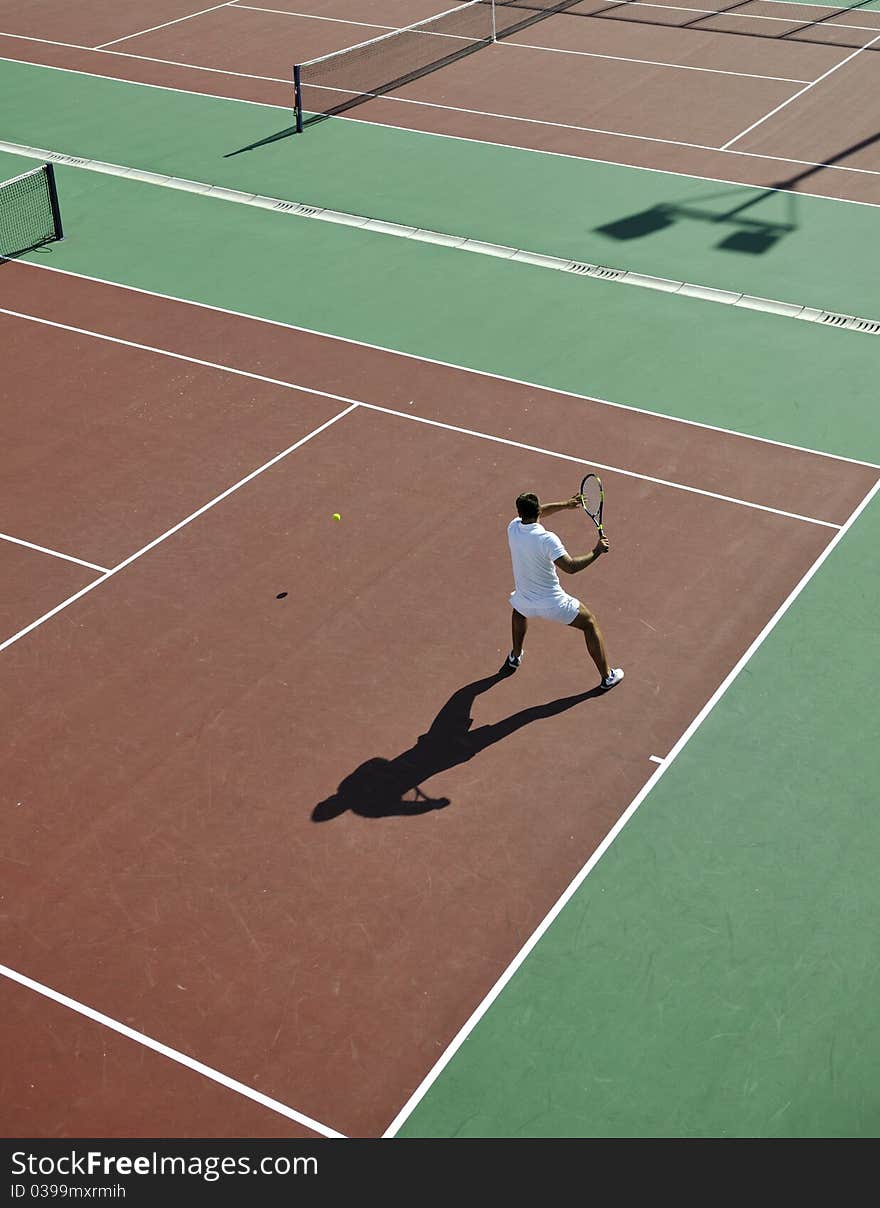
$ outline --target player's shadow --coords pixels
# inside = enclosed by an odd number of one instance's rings
[[[492,675],[468,684],[455,691],[438,713],[427,732],[419,736],[413,746],[392,759],[377,757],[369,759],[344,778],[333,795],[316,805],[311,816],[315,822],[329,821],[349,811],[366,818],[419,815],[450,805],[450,798],[429,796],[419,787],[434,776],[471,759],[481,751],[535,721],[555,716],[586,700],[602,695],[601,687],[524,709],[498,722],[473,729],[471,713],[475,699],[513,673],[504,667]]]

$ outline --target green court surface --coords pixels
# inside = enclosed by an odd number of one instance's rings
[[[854,524],[673,763],[403,1126],[401,1136],[876,1136],[880,1130],[880,1045],[873,1022],[878,986],[875,946],[880,903],[875,716],[880,507],[875,500]],[[64,167],[57,176],[68,238],[27,258],[51,267],[846,457],[880,462],[880,339],[749,311],[579,278]],[[0,68],[1,139],[578,258],[871,316],[880,316],[878,208],[653,173],[339,121],[228,159],[224,155],[285,127],[285,112],[2,61]],[[734,228],[715,218],[749,199],[763,222],[793,226],[763,255],[730,252],[717,245]],[[666,206],[670,223],[653,234],[622,238],[607,228]],[[32,160],[0,154],[2,178],[32,166]]]
[[[880,1057],[874,1008],[880,988],[875,939],[880,916],[878,762],[863,712],[877,690],[876,551],[880,543],[880,510],[875,504],[830,557],[646,800],[403,1128],[401,1136],[876,1137],[880,1120]]]
[[[880,438],[873,400],[880,371],[880,340],[742,309],[731,315],[726,307],[573,276],[261,210],[71,168],[59,168],[58,183],[68,235],[65,241],[28,257],[38,263],[452,363],[855,458],[877,458]],[[22,158],[5,156],[9,175],[28,165]]]
[[[0,136],[7,141],[181,177],[535,251],[874,318],[879,316],[880,241],[876,239],[876,210],[868,206],[489,145],[348,121],[326,122],[299,138],[290,135],[292,116],[287,110],[127,83],[9,61],[0,61]],[[287,136],[244,150],[285,130]]]

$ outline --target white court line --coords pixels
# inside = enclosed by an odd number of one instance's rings
[[[778,17],[760,14],[730,12],[723,10],[714,10],[678,5],[668,5],[648,3],[644,0],[632,0],[626,7],[645,7],[668,11],[679,11],[733,19],[779,22],[800,27],[805,31],[816,25],[822,28],[839,28],[847,30],[861,30],[873,32],[880,28],[876,26],[853,24],[842,22],[827,21],[820,18],[816,21],[809,21],[805,18]],[[809,4],[809,8],[816,9],[824,8],[840,13],[839,6]],[[680,29],[684,27],[670,26],[663,28]],[[748,34],[737,34],[733,36],[748,37]],[[791,33],[799,33],[801,29],[796,29]],[[684,32],[691,32],[690,28],[686,28]],[[709,33],[721,31],[706,30]],[[819,43],[822,47],[828,44]],[[807,7],[804,3],[799,7]],[[787,0],[777,0],[784,3]]]
[[[650,760],[662,765],[665,762],[663,758],[653,755],[649,757]]]
[[[7,33],[0,31],[0,37],[125,58],[146,62],[169,65],[193,71],[282,84],[292,88],[292,80],[284,78],[260,76],[252,73],[239,72],[117,50],[102,50],[98,48],[47,39]],[[261,101],[251,101],[246,98],[221,96],[214,94],[118,77],[109,77],[95,72],[0,56],[0,62],[17,63],[72,74],[77,74],[113,82],[219,100],[230,101],[290,111],[290,107]]]
[[[347,115],[331,115],[330,120],[346,121],[368,126],[394,130],[426,137],[447,139],[559,158],[572,159],[580,162],[604,164],[610,166],[744,188],[758,189],[766,193],[776,192],[838,203],[880,208],[880,203],[822,194],[770,185],[763,185],[631,163],[627,161],[607,160],[589,156],[516,144],[397,125],[391,122],[368,121]],[[616,132],[594,131],[615,137],[665,143],[674,146],[684,146],[724,155],[763,160],[786,166],[795,165],[831,171],[852,171],[880,175],[864,169],[853,169],[827,162],[810,161],[749,151],[731,150],[724,151],[720,148],[675,142]],[[387,101],[398,99],[389,95],[378,99]]]
[[[108,568],[47,548],[4,533],[0,533],[0,539],[12,543],[26,547],[35,551],[68,561],[105,574],[109,573]]]
[[[20,265],[36,270],[53,272],[65,276],[168,301],[265,325],[381,352],[397,358],[435,365],[495,381],[501,381],[580,401],[596,403],[745,440],[873,469],[880,469],[880,463],[861,460],[742,432],[632,405],[528,381],[390,348],[289,323],[141,288],[29,261],[18,261]],[[48,322],[25,312],[6,310],[7,314],[25,319]]]
[[[875,37],[807,85],[735,136],[722,146],[720,150],[725,151],[735,143],[760,126],[790,104],[804,95],[817,85],[839,70],[859,55],[880,41],[880,33]]]
[[[343,1138],[344,1135],[268,1096],[196,1060],[191,1057],[123,1024],[92,1008],[20,973],[0,963],[0,975],[133,1041],[169,1059],[270,1110],[288,1118],[327,1138]]]
[[[357,404],[353,404],[334,416],[225,490],[162,534],[112,568],[100,577],[78,591],[7,639],[0,643],[0,652],[2,652],[47,621],[124,569],[261,474],[353,411]]]
[[[570,462],[605,470],[638,480],[729,503],[836,530],[840,528],[838,524],[701,489],[669,480],[659,478],[578,456],[566,454],[474,430],[368,403],[361,401],[360,406],[438,428]],[[343,400],[338,396],[328,394],[329,398]],[[322,391],[309,390],[313,393],[324,395]]]
[[[279,77],[270,77],[214,67],[208,67],[175,60],[119,51],[98,51],[102,53],[144,61],[180,67],[184,69],[265,82],[270,82],[292,87],[291,80]],[[191,95],[204,96],[220,100],[243,101],[248,104],[264,105],[268,102],[249,101],[244,98],[232,97],[220,97],[212,93],[200,93],[189,90],[168,88],[169,91],[183,92]],[[121,80],[117,77],[104,77],[96,76],[96,78],[115,79],[121,83],[142,84],[140,81]],[[289,110],[290,106],[272,105],[273,108]],[[95,75],[90,72],[78,72],[78,74]],[[164,87],[160,85],[145,85],[143,86]],[[63,68],[59,70],[73,70]]]
[[[542,46],[518,41],[508,41],[503,38],[497,44],[506,47],[569,55],[613,61],[733,76],[740,78],[751,78],[790,83],[807,83],[801,79],[773,76],[747,72],[741,72],[662,61],[647,60],[642,58],[578,51],[563,47]],[[253,11],[270,12],[312,19],[310,14],[281,13],[280,11],[235,3],[235,7]],[[358,25],[362,23],[326,17],[317,17],[316,19],[336,23]],[[364,23],[363,27],[381,29],[391,32],[396,32],[396,27]],[[342,47],[338,53],[342,53],[350,48]]]
[[[511,114],[477,110],[435,102],[402,97],[392,94],[378,94],[364,93],[359,94],[380,102],[409,105],[519,123],[619,138],[718,153],[739,154],[747,156],[755,154],[751,152],[728,151],[727,145],[721,147],[600,128],[596,128]],[[880,176],[880,170],[863,169],[834,164],[818,164],[811,161],[783,160],[773,156],[758,156],[780,162],[798,164],[832,170]],[[352,96],[353,91],[324,85],[311,86],[317,90]],[[330,115],[332,120],[355,120],[342,115]],[[362,124],[387,125],[384,123],[368,123]],[[802,94],[801,90],[788,100]],[[488,140],[468,140],[482,142]]]
[[[814,23],[801,19],[752,14],[729,12],[677,5],[668,5],[648,3],[644,0],[630,0],[624,7],[634,9],[644,7],[666,11],[675,11],[746,20],[760,20],[802,26],[807,30]],[[307,19],[393,31],[398,27],[290,11],[239,3],[234,0],[232,6],[252,11],[264,12]],[[836,28],[874,32],[880,27],[821,20],[821,28]],[[604,12],[596,14],[575,14],[595,20],[607,19]],[[510,42],[502,35],[503,44],[523,46],[529,44]],[[833,8],[833,6],[810,5],[814,8]],[[541,47],[531,48],[564,50],[564,48]],[[683,28],[675,26],[663,26],[673,30]],[[616,11],[622,5],[618,4],[612,11]],[[747,37],[751,35],[743,34],[736,36]],[[692,32],[688,27],[683,32]]]
[[[786,77],[779,77],[748,72],[741,72],[662,61],[658,61],[592,52],[577,51],[565,48],[545,47],[527,43],[501,42],[503,46],[561,54],[576,55],[582,57],[671,68],[675,69],[725,75],[740,78],[760,79],[778,82],[795,83],[807,83],[807,81]]]
[[[189,14],[146,29],[141,30],[95,46],[93,49],[100,50],[124,41],[180,23],[222,8],[231,6],[234,0],[224,0],[224,2],[194,13]]]
[[[340,1134],[335,1133],[331,1130],[327,1129],[306,1117],[298,1114],[278,1103],[265,1097],[234,1081],[225,1077],[224,1075],[220,1075],[206,1067],[201,1065],[201,1063],[196,1062],[182,1054],[178,1054],[173,1050],[168,1049],[160,1044],[140,1035],[125,1027],[125,1025],[120,1025],[96,1012],[91,1011],[91,1009],[84,1007],[65,997],[45,988],[34,982],[1,966],[0,970],[5,975],[41,993],[45,993],[48,997],[53,998],[57,1001],[78,1010],[99,1022],[103,1023],[124,1035],[126,1035],[135,1040],[165,1055],[181,1061],[184,1064],[189,1066],[197,1071],[215,1079],[217,1081],[243,1094],[257,1102],[262,1103],[270,1108],[299,1121],[307,1126],[328,1136],[339,1136]],[[843,529],[833,540],[826,553],[830,551],[831,548],[837,541],[842,534]],[[821,557],[812,570],[815,570],[823,559]],[[852,516],[846,527],[852,522]],[[634,812],[634,807],[629,808]],[[654,414],[651,411],[646,414]],[[137,291],[140,292],[150,292],[148,291]],[[403,1114],[400,1113],[398,1119]],[[55,271],[64,271],[62,270],[52,270]],[[870,464],[868,463],[858,463],[861,464]],[[733,184],[738,182],[729,182]],[[220,308],[211,308],[215,310]],[[795,446],[786,446],[790,448]],[[718,430],[724,431],[722,428]],[[124,288],[131,288],[129,287],[121,287]],[[650,757],[654,759],[657,757]],[[708,712],[708,708],[705,710]]]
[[[880,208],[880,203],[763,185],[593,157],[435,131],[427,131],[395,124],[335,115],[332,119],[432,138],[439,138],[592,163],[701,181],[789,194],[843,204]],[[831,171],[876,175],[880,173],[869,170],[733,149],[725,151],[718,147],[580,127],[569,127],[575,130],[694,149],[744,158],[755,158],[782,165],[795,165]],[[289,113],[290,106],[238,97],[232,97],[117,77],[108,77],[95,72],[0,56],[0,62],[11,62],[69,74],[78,74],[126,85],[157,89],[181,94],[282,110]],[[267,77],[117,51],[99,51],[106,54],[176,66],[191,70],[289,85],[291,81],[273,77]],[[90,47],[0,32],[0,38],[4,37],[86,51],[95,51]],[[386,96],[378,99],[387,101],[404,99]],[[485,114],[505,120],[509,115]],[[521,122],[534,119],[510,118]],[[457,110],[467,114],[479,111]],[[555,123],[539,122],[546,126]]]
[[[764,627],[684,732],[608,834],[523,946],[389,1125],[382,1136],[393,1138],[413,1111],[505,988],[621,831],[752,657],[880,489],[879,479]]]
[[[812,3],[812,0],[764,0],[772,6],[776,4],[809,9],[824,9],[838,13],[859,11],[860,15],[870,14],[880,16],[880,10],[867,9],[861,0],[845,8],[840,4]]]
[[[838,524],[706,490],[578,456],[563,453],[483,432],[412,414],[283,379],[279,379],[157,347],[0,307],[0,313],[28,321],[130,348],[151,353],[218,371],[346,404],[349,410],[358,407],[463,435],[583,465],[587,465],[641,481],[819,526],[840,530]]]
[[[316,14],[295,12],[233,2],[234,7],[251,11],[270,13],[304,19],[321,21],[336,24],[353,25],[362,28],[371,28],[392,32],[401,27],[375,23],[358,21],[333,17],[320,16]]]
[[[837,314],[825,308],[746,295],[734,290],[721,290],[701,284],[648,276],[612,266],[601,266],[575,262],[565,258],[537,254],[531,251],[425,230],[355,214],[346,214],[306,204],[292,198],[269,198],[201,182],[165,176],[127,166],[71,156],[50,149],[25,146],[0,140],[0,151],[40,160],[54,160],[57,164],[199,194],[238,204],[252,205],[289,216],[319,220],[397,238],[410,239],[474,254],[498,257],[509,262],[580,274],[583,279],[603,280],[629,286],[663,291],[667,294],[734,306],[806,321],[830,324],[846,330],[880,332],[880,323],[870,318]]]

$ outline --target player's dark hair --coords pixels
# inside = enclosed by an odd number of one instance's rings
[[[521,520],[528,523],[537,520],[540,512],[540,505],[538,497],[533,493],[523,493],[518,496],[516,500],[516,506],[518,514]]]

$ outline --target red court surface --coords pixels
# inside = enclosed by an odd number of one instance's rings
[[[98,572],[65,560],[48,558],[45,554],[7,539],[19,534],[3,534],[0,538],[0,576],[4,584],[15,584],[15,591],[4,591],[0,597],[0,632],[5,636],[16,632],[34,618],[95,579]]]
[[[58,324],[76,316],[80,333],[0,314],[17,365],[76,360],[54,434],[48,416],[23,413],[12,373],[4,378],[3,425],[20,461],[40,465],[40,491],[16,473],[0,487],[0,505],[15,512],[20,536],[107,567],[113,572],[24,635],[2,634],[7,962],[21,974],[176,1051],[166,1058],[93,1022],[17,986],[4,987],[9,1016],[2,1117],[3,1133],[33,1132],[54,1083],[36,1082],[49,1060],[78,1090],[58,1129],[135,1136],[305,1135],[301,1124],[244,1098],[180,1063],[195,1060],[331,1130],[364,1137],[381,1133],[626,809],[663,758],[875,481],[875,469],[77,279],[20,264],[5,271],[16,306]],[[519,489],[561,499],[575,490],[585,464],[603,462],[612,553],[570,586],[594,606],[625,684],[604,696],[577,633],[534,623],[516,676],[495,674],[508,647],[510,569],[504,530]],[[551,524],[576,553],[594,540],[583,515],[564,513]],[[703,494],[733,476],[749,504]],[[134,339],[140,330],[173,357],[98,338]],[[20,584],[26,600],[41,600],[37,567]]]
[[[713,178],[880,204],[880,87],[880,12],[750,0],[728,11],[661,3],[611,4],[585,0],[560,15],[546,18],[448,66],[347,111],[349,119]],[[167,0],[146,26],[137,3],[78,5],[75,14],[45,0],[26,7],[0,0],[0,56],[180,89],[260,102],[291,110],[291,65],[348,47],[430,14],[425,4],[403,6],[399,0],[375,0],[348,7],[314,2],[310,14],[289,1],[265,6],[231,2],[189,11]],[[305,108],[322,109],[350,99],[349,94],[305,87]],[[499,21],[518,20],[529,6],[500,5]],[[320,138],[320,125],[306,132]]]
[[[311,1138],[318,1134],[286,1116],[231,1091],[208,1078],[4,977],[0,979],[0,998],[7,1049],[0,1074],[0,1093],[6,1106],[3,1115],[3,1137],[177,1137],[208,1136],[212,1137]],[[59,1104],[64,1103],[63,1120],[59,1115]]]

